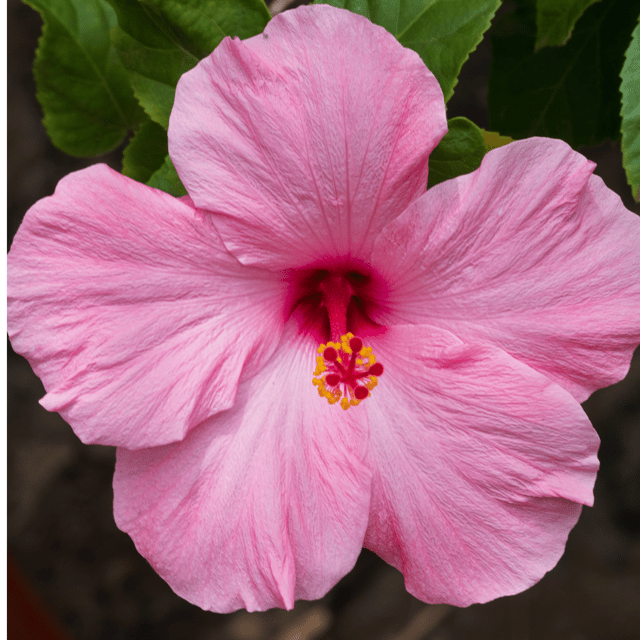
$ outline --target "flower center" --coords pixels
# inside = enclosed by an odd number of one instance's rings
[[[339,403],[344,410],[356,405],[369,396],[384,368],[376,359],[370,346],[365,344],[366,336],[383,334],[385,327],[372,319],[386,308],[387,285],[382,278],[365,263],[351,258],[332,262],[327,261],[285,274],[290,286],[289,318],[294,316],[301,330],[313,337],[319,345],[317,363],[312,382],[317,388],[319,395],[326,398],[330,404]]]
[[[326,309],[329,320],[331,335],[335,340],[319,346],[316,369],[314,375],[313,384],[317,386],[319,395],[326,398],[331,405],[339,401],[344,410],[357,405],[370,395],[370,391],[377,385],[377,377],[383,373],[383,366],[376,362],[371,347],[365,347],[362,339],[347,331],[347,311],[354,295],[354,289],[349,279],[339,274],[327,274],[317,286],[322,296],[322,304]]]
[[[319,395],[326,398],[331,405],[339,401],[341,406],[345,411],[351,406],[355,406],[370,395],[371,390],[377,385],[377,377],[383,373],[383,366],[376,361],[371,347],[364,347],[362,340],[349,332],[340,336],[339,342],[330,341],[326,344],[321,344],[318,349],[319,355],[316,359],[317,364],[314,374],[313,384],[317,386]]]

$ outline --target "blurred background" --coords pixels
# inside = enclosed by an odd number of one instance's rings
[[[539,584],[522,594],[463,609],[421,603],[405,592],[402,576],[371,553],[364,550],[354,570],[319,602],[298,602],[294,610],[222,615],[202,611],[177,597],[136,551],[129,537],[118,530],[113,522],[111,481],[116,451],[107,447],[82,445],[65,422],[37,404],[45,392],[26,361],[8,348],[8,468],[9,640],[66,640],[542,640],[635,640],[640,638],[640,351],[636,355],[627,379],[595,394],[583,405],[602,440],[595,507],[584,509],[560,562]],[[8,0],[8,223],[10,243],[27,209],[37,200],[52,193],[61,176],[99,161],[121,170],[121,149],[99,158],[76,159],[59,152],[50,144],[42,123],[31,68],[41,28],[40,15],[18,0]],[[464,66],[455,93],[448,106],[448,117],[464,116],[487,128],[486,92],[491,54],[487,37]],[[599,164],[596,171],[622,198],[627,207],[639,214],[622,171],[619,143],[579,150]]]

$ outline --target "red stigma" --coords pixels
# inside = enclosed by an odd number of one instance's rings
[[[375,376],[379,376],[383,373],[384,369],[383,365],[381,363],[375,362],[369,369],[368,373],[371,375]]]
[[[330,386],[337,386],[340,382],[340,377],[338,374],[332,373],[333,374],[328,374],[325,378],[325,382]]]
[[[327,347],[324,351],[323,355],[324,359],[332,362],[337,360],[338,354],[336,350],[332,347]]]
[[[354,391],[354,393],[355,397],[359,400],[363,400],[365,398],[369,395],[369,390],[365,387],[361,386],[357,386]]]

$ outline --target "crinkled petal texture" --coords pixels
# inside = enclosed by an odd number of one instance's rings
[[[117,525],[131,535],[138,549],[179,595],[202,608],[226,613],[243,607],[250,611],[279,607],[293,608],[294,599],[318,599],[353,567],[361,549],[368,518],[371,474],[364,463],[367,438],[366,418],[363,413],[338,411],[317,395],[309,379],[315,363],[315,344],[291,331],[271,360],[259,374],[240,384],[235,405],[228,411],[214,416],[179,443],[143,451],[118,450],[114,483],[114,512]]]
[[[370,429],[369,458],[373,472],[371,512],[365,545],[404,573],[407,590],[423,601],[464,606],[520,592],[538,581],[561,558],[569,531],[577,522],[582,504],[591,504],[596,473],[598,438],[577,401],[558,385],[495,347],[464,344],[451,334],[432,326],[398,326],[372,341],[377,358],[385,364],[384,376],[366,403]]]
[[[138,448],[160,445],[182,439],[189,429],[233,404],[240,375],[259,369],[275,347],[284,325],[282,313],[285,286],[271,274],[243,266],[226,251],[209,219],[187,203],[127,178],[102,164],[67,175],[59,184],[54,195],[39,201],[28,211],[8,254],[8,330],[15,350],[27,357],[48,392],[41,402],[46,409],[60,412],[83,442]]]
[[[225,38],[212,54],[179,79],[169,129],[169,150],[177,170],[196,206],[216,213],[216,225],[228,249],[242,262],[272,268],[295,267],[342,255],[366,256],[378,231],[426,189],[428,156],[446,131],[444,102],[439,84],[414,51],[403,48],[391,34],[358,15],[323,4],[276,15],[262,34],[243,41]]]
[[[626,376],[633,351],[640,341],[640,219],[623,206],[618,196],[592,173],[594,165],[561,141],[535,137],[507,145],[488,153],[477,171],[434,186],[380,234],[371,259],[386,275],[391,293],[387,301],[390,311],[380,322],[430,323],[448,329],[466,341],[482,340],[495,344],[560,384],[582,402],[596,389],[613,383]]]

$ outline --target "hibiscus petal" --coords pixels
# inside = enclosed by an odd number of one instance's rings
[[[83,442],[139,448],[164,444],[183,438],[187,431],[211,415],[232,405],[245,360],[250,371],[258,369],[276,346],[284,323],[281,311],[285,290],[272,274],[243,266],[224,249],[209,219],[184,202],[125,177],[102,164],[65,176],[52,196],[37,202],[27,213],[8,256],[9,332],[14,348],[28,359],[48,392],[41,402],[46,409],[60,412]]]
[[[114,513],[117,525],[131,535],[139,551],[180,596],[205,609],[222,612],[245,608],[250,611],[279,607],[293,608],[294,599],[319,599],[352,568],[360,552],[368,517],[371,474],[363,462],[366,451],[366,416],[340,410],[318,396],[310,380],[315,364],[315,345],[290,331],[270,361],[258,375],[240,385],[235,405],[192,431],[183,442],[143,451],[118,450],[114,482]]]
[[[326,256],[367,254],[378,231],[426,189],[428,155],[446,131],[445,105],[439,84],[414,51],[403,48],[391,34],[358,15],[325,5],[298,8],[273,17],[262,34],[243,41],[226,38],[217,49],[179,80],[169,128],[169,152],[183,182],[197,206],[216,213],[216,224],[228,249],[243,263],[275,268],[301,266]]]
[[[577,521],[582,504],[592,504],[592,490],[598,465],[597,457],[598,437],[578,404],[568,392],[504,352],[490,346],[464,344],[446,331],[426,326],[396,327],[372,343],[379,360],[385,363],[384,375],[366,403],[370,426],[369,456],[373,471],[371,513],[365,545],[404,573],[407,590],[423,601],[464,606],[520,592],[539,580],[560,559],[569,531]]]
[[[386,275],[392,293],[387,302],[391,312],[385,322],[400,321],[434,323],[467,340],[492,342],[557,382],[582,402],[594,390],[621,380],[628,370],[633,350],[640,340],[640,219],[623,207],[620,198],[591,173],[594,165],[559,140],[535,138],[509,144],[488,153],[476,172],[434,186],[382,232],[376,242],[372,259]]]

